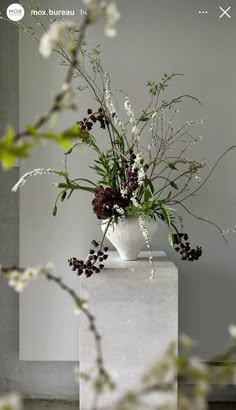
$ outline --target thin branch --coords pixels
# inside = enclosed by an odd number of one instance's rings
[[[233,145],[224,151],[215,163],[210,172],[203,182],[199,187],[189,194],[182,199],[181,198],[181,202],[186,200],[187,199],[192,196],[202,188],[211,176],[218,164],[227,153],[236,148],[236,145]]]
[[[77,41],[71,53],[71,64],[69,67],[66,75],[64,84],[69,86],[73,80],[73,76],[78,54],[82,46],[84,40],[86,29],[90,22],[90,18],[89,14],[85,16],[81,26]],[[58,108],[65,95],[67,91],[63,89],[56,95],[51,106],[46,114],[40,117],[33,126],[34,129],[39,129],[48,122],[53,114],[58,111]],[[25,130],[15,135],[14,141],[18,141],[22,139],[27,136],[31,135],[30,131]]]
[[[180,205],[185,209],[187,213],[196,219],[197,219],[201,221],[206,222],[212,225],[220,232],[226,243],[229,243],[224,235],[222,230],[217,224],[210,220],[196,215],[189,210],[186,206],[179,201],[175,201],[173,202],[171,201],[167,204],[170,205]]]

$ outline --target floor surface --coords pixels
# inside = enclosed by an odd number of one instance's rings
[[[207,410],[236,410],[236,402],[214,402],[209,404],[209,409]]]
[[[54,400],[50,401],[46,400],[26,400],[24,410],[79,410],[79,404],[75,402],[60,401]],[[236,402],[210,402],[208,410],[236,410]]]
[[[79,410],[79,403],[77,402],[60,401],[56,400],[25,400],[24,405],[24,410]]]

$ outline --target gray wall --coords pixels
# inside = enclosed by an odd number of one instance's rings
[[[185,103],[180,113],[180,120],[206,118],[204,126],[196,130],[197,135],[202,135],[205,140],[187,155],[207,159],[208,171],[222,151],[235,142],[235,75],[236,57],[234,52],[235,24],[233,10],[231,19],[219,19],[219,2],[187,0],[147,0],[117,1],[122,14],[117,38],[112,40],[102,37],[102,26],[91,27],[88,38],[90,44],[102,43],[104,67],[112,76],[114,87],[127,91],[136,111],[142,108],[143,102],[147,100],[145,83],[149,79],[160,79],[164,72],[179,72],[185,74],[184,78],[177,79],[168,90],[168,96],[174,96],[178,93],[189,93],[201,98],[204,108],[189,102]],[[227,340],[227,324],[235,321],[235,253],[236,237],[232,236],[228,246],[214,228],[190,218],[180,210],[185,218],[186,229],[190,234],[192,244],[201,244],[205,252],[198,263],[182,263],[176,253],[169,248],[166,238],[166,231],[163,227],[153,246],[157,249],[164,249],[179,267],[180,293],[179,315],[180,319],[180,329],[199,341],[198,353],[207,358],[222,348]],[[21,217],[25,232],[22,237],[23,255],[31,262],[40,256],[31,246],[32,241],[39,247],[45,236],[47,226],[50,233],[49,249],[42,247],[40,255],[45,261],[51,255],[71,282],[73,281],[65,262],[68,256],[75,254],[85,257],[91,238],[100,236],[100,227],[91,210],[91,198],[87,195],[76,195],[60,209],[56,222],[51,221],[50,212],[55,194],[51,186],[52,178],[35,178],[22,190],[22,212]],[[20,73],[21,98],[20,115],[22,126],[44,110],[63,77],[63,69],[58,67],[58,59],[55,55],[46,61],[39,56],[34,44],[21,36]],[[236,192],[234,186],[236,171],[235,153],[231,153],[222,163],[199,195],[186,203],[194,213],[213,219],[223,228],[235,225],[235,214]],[[62,167],[62,156],[58,149],[47,148],[42,150],[22,165],[22,171],[39,166]],[[75,155],[71,165],[72,175],[91,176],[87,166],[92,157],[85,148],[82,153]],[[78,97],[79,117],[83,117],[92,100],[86,96],[82,100]],[[41,7],[66,8],[63,1],[43,1]],[[58,126],[66,126],[71,120],[79,118],[68,113],[63,116]],[[70,0],[67,7],[78,9],[82,3]],[[208,9],[208,15],[198,15],[200,9]],[[103,141],[105,134],[97,132],[97,137]],[[40,209],[37,205],[40,197],[43,205]],[[37,232],[32,232],[32,222]],[[58,256],[57,248],[62,250]],[[41,196],[37,197],[37,192],[41,192]],[[32,94],[35,98],[32,104]]]
[[[9,288],[5,280],[0,277],[0,393],[12,390],[20,392],[27,397],[54,398],[76,400],[78,397],[78,387],[75,383],[73,375],[73,368],[76,363],[52,362],[19,362],[19,304],[18,296],[13,290]],[[17,167],[9,173],[0,172],[0,186],[1,190],[0,211],[0,235],[1,239],[0,254],[0,259],[3,266],[9,266],[12,264],[18,264],[18,254],[19,244],[18,240],[19,230],[19,204],[18,197],[11,193],[11,188],[17,179],[19,173]]]
[[[101,29],[92,28],[90,38],[94,43],[98,37],[103,44],[105,65],[112,74],[116,86],[127,90],[136,108],[140,108],[145,89],[142,85],[149,79],[160,78],[164,71],[176,71],[185,73],[185,78],[173,86],[173,96],[178,91],[187,91],[201,98],[205,107],[202,111],[197,107],[190,105],[185,106],[187,118],[207,118],[202,133],[205,139],[202,146],[195,148],[201,158],[207,158],[210,166],[223,150],[235,141],[234,113],[235,109],[235,55],[234,51],[235,28],[234,20],[218,20],[220,2],[204,1],[184,0],[178,2],[167,0],[148,0],[148,2],[130,0],[117,2],[123,16],[119,26],[119,36],[112,42],[101,37]],[[158,249],[164,249],[179,267],[180,295],[179,315],[180,319],[180,329],[200,341],[199,353],[207,357],[221,349],[227,336],[226,328],[228,323],[235,322],[235,251],[236,239],[232,237],[231,244],[227,247],[214,230],[187,218],[187,229],[192,231],[192,241],[204,245],[204,257],[197,263],[189,265],[180,262],[176,254],[170,250],[165,240],[160,236],[154,245]],[[60,386],[59,395],[67,393],[74,395],[71,378],[71,364],[42,363],[18,364],[18,322],[17,315],[18,303],[15,295],[1,282],[1,323],[6,324],[1,328],[0,367],[0,390],[20,386],[27,394],[48,394],[48,384],[53,378],[55,390]],[[235,223],[235,209],[236,195],[234,185],[236,170],[234,153],[219,168],[208,185],[202,190],[202,195],[189,202],[193,211],[204,216],[211,216],[223,226],[228,227]],[[25,107],[23,107],[25,122],[40,113],[45,107],[45,102],[59,81],[59,70],[54,71],[52,63],[36,59],[28,63],[30,57],[37,54],[28,40],[24,40],[26,45],[21,51],[25,57],[25,73],[24,80],[27,86],[24,91]],[[15,198],[6,213],[4,202],[9,200],[9,190],[15,176],[14,172],[1,178],[1,207],[4,206],[4,217],[0,227],[1,236],[7,221],[9,239],[4,254],[1,238],[1,259],[4,263],[17,262],[17,246],[12,239],[16,234],[17,226],[15,222],[8,224],[8,220],[14,221],[17,214],[17,204]],[[9,117],[14,120],[13,108],[10,101],[6,102],[9,95],[9,89],[5,89],[4,102],[1,106],[1,129]],[[86,235],[77,253],[84,254],[91,238],[100,231],[94,219],[86,231]],[[52,157],[50,150],[45,152],[35,160],[35,166],[42,164],[48,166],[55,160],[57,166],[60,160]],[[86,211],[88,200],[83,196],[82,203],[83,217],[79,215],[78,225],[82,219],[89,222],[91,215]],[[75,223],[70,222],[66,236],[70,241],[70,250],[74,239],[70,236]],[[13,58],[11,51],[8,56],[1,46],[0,58],[5,60]],[[44,180],[43,188],[52,199],[51,186]],[[198,9],[208,9],[208,16],[196,16]],[[1,63],[1,77],[5,86],[10,76],[2,74],[4,67]],[[41,100],[42,82],[49,90]],[[51,1],[52,8],[59,8],[63,3],[59,1]],[[10,67],[16,73],[15,64],[8,64],[5,73],[9,74]],[[32,105],[32,95],[38,96]],[[80,162],[81,168],[89,159]],[[9,30],[14,37],[13,25]],[[1,97],[3,92],[1,80]],[[71,9],[75,2],[71,1]],[[61,386],[66,386],[65,392]]]
[[[19,299],[17,294],[9,288],[5,280],[0,276],[0,393],[14,390],[22,392],[27,397],[63,398],[73,400],[78,398],[78,386],[74,383],[73,370],[75,363],[53,362],[42,363],[38,362],[19,362]],[[0,128],[1,134],[8,122],[18,129],[18,114],[19,110],[18,103],[19,94],[18,89],[18,34],[11,24],[0,21],[0,92],[1,98],[0,119]],[[3,266],[17,265],[19,260],[19,197],[11,192],[11,188],[17,180],[19,175],[19,170],[16,166],[12,171],[5,173],[0,169],[0,261]],[[11,3],[1,0],[1,10],[5,12],[5,8]],[[2,47],[7,40],[8,47]]]

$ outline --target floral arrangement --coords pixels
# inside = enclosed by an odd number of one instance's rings
[[[151,240],[147,227],[147,220],[160,220],[166,224],[169,243],[180,255],[181,259],[192,262],[198,260],[202,254],[202,246],[193,247],[190,242],[189,234],[184,227],[182,210],[198,220],[214,225],[224,237],[235,229],[223,231],[213,222],[206,218],[194,215],[185,203],[188,198],[195,195],[207,181],[220,161],[235,145],[226,150],[220,157],[201,183],[200,172],[206,164],[203,160],[189,159],[188,151],[203,138],[193,128],[202,124],[203,120],[191,120],[179,125],[178,114],[182,106],[182,102],[187,99],[201,104],[198,99],[190,95],[179,95],[169,100],[164,99],[166,89],[174,78],[182,74],[165,74],[160,82],[148,81],[147,86],[150,102],[141,112],[135,113],[129,97],[126,93],[122,100],[122,107],[117,105],[117,95],[112,91],[110,75],[103,70],[100,56],[101,52],[99,45],[88,52],[85,40],[85,33],[89,25],[98,19],[104,19],[104,33],[110,37],[116,36],[116,25],[121,17],[115,3],[98,2],[94,0],[84,0],[87,10],[79,30],[72,21],[52,20],[47,15],[46,23],[36,16],[37,23],[45,33],[38,39],[34,29],[19,21],[16,26],[33,40],[39,43],[39,51],[44,58],[49,58],[52,52],[56,52],[61,58],[61,63],[66,69],[65,80],[47,113],[41,116],[34,124],[17,134],[9,127],[0,142],[0,160],[4,168],[11,167],[16,157],[26,157],[31,149],[42,140],[53,141],[66,148],[64,170],[48,169],[36,169],[25,174],[13,188],[14,192],[23,185],[30,176],[46,174],[55,174],[65,180],[54,184],[60,191],[53,209],[53,215],[57,215],[59,199],[69,199],[74,191],[79,190],[87,191],[92,195],[91,204],[94,212],[101,223],[106,223],[106,229],[100,243],[91,250],[86,260],[70,258],[69,263],[80,276],[83,272],[88,277],[100,272],[108,255],[103,245],[108,228],[117,224],[131,217],[136,217],[147,246],[151,253]],[[47,124],[53,115],[68,109],[77,110],[74,91],[72,84],[73,79],[78,81],[77,90],[81,93],[85,90],[92,92],[96,103],[90,108],[84,108],[84,113],[80,112],[80,118],[70,128],[58,133],[51,129],[43,131],[43,126]],[[72,179],[68,171],[68,159],[82,144],[95,152],[96,158],[90,166],[96,175],[93,180],[80,178]],[[97,127],[101,128],[107,136],[107,149],[102,148],[97,133]]]
[[[52,52],[56,52],[61,58],[61,63],[67,69],[64,83],[54,99],[50,109],[35,122],[17,135],[10,127],[0,141],[0,160],[5,168],[11,167],[16,157],[26,157],[30,150],[42,140],[54,141],[66,148],[64,170],[46,169],[42,168],[27,172],[13,188],[13,192],[23,185],[30,176],[48,174],[55,174],[65,180],[54,184],[59,191],[53,211],[53,216],[57,214],[59,200],[69,199],[74,191],[83,190],[92,194],[91,203],[94,212],[101,223],[106,223],[106,228],[100,243],[93,241],[94,246],[85,260],[70,258],[68,262],[80,276],[83,272],[88,278],[104,268],[104,262],[108,256],[104,241],[109,226],[114,226],[131,217],[136,217],[148,249],[151,253],[151,240],[147,227],[147,220],[160,220],[166,224],[169,242],[185,261],[197,261],[202,255],[202,246],[191,247],[189,233],[185,230],[181,210],[200,220],[213,225],[219,230],[225,239],[227,234],[236,229],[223,231],[213,222],[208,219],[194,215],[185,203],[188,198],[195,195],[207,181],[223,156],[236,146],[232,146],[223,153],[201,183],[200,172],[206,164],[202,160],[189,159],[188,151],[203,138],[195,133],[194,127],[202,124],[203,120],[191,120],[179,125],[178,115],[183,101],[187,99],[201,104],[198,99],[190,95],[179,95],[169,100],[164,99],[165,91],[173,79],[181,74],[165,74],[160,82],[148,81],[147,86],[150,102],[136,115],[127,93],[122,100],[122,108],[117,105],[117,97],[111,87],[110,75],[103,70],[100,56],[101,52],[99,45],[88,52],[85,40],[85,33],[88,26],[99,18],[105,20],[104,32],[108,37],[116,36],[116,24],[121,16],[114,3],[98,2],[94,0],[84,0],[87,10],[79,30],[73,22],[65,20],[50,21],[49,29],[37,16],[37,24],[45,31],[39,40],[33,28],[17,22],[18,29],[24,32],[33,40],[39,43],[39,51],[44,58],[49,58]],[[48,123],[53,115],[66,109],[77,110],[72,82],[75,78],[79,83],[76,88],[80,93],[88,89],[92,92],[96,102],[92,108],[85,108],[78,121],[69,128],[59,133],[51,129],[45,132],[42,128]],[[82,144],[95,152],[96,158],[90,166],[96,175],[93,180],[81,178],[72,179],[68,171],[68,159]],[[101,128],[107,136],[107,149],[102,148],[97,135],[97,127]],[[149,258],[152,264],[152,254]]]
[[[163,94],[172,80],[182,74],[165,74],[160,82],[147,81],[147,88],[150,98],[149,104],[136,116],[128,96],[123,97],[123,110],[118,110],[114,103],[115,98],[111,86],[110,75],[103,70],[100,57],[100,50],[99,46],[88,52],[82,47],[81,57],[75,68],[79,79],[81,93],[87,86],[95,95],[96,107],[85,109],[85,114],[66,132],[76,138],[65,154],[65,170],[37,169],[24,175],[13,188],[14,192],[25,183],[28,177],[36,175],[53,174],[61,177],[65,180],[54,184],[60,191],[53,209],[53,216],[57,214],[59,200],[69,199],[74,191],[83,190],[92,195],[91,204],[94,212],[100,222],[108,224],[100,244],[95,239],[86,261],[74,257],[69,259],[69,264],[78,275],[85,274],[88,278],[104,268],[104,261],[108,258],[107,247],[103,248],[104,239],[109,225],[115,226],[131,216],[137,218],[148,249],[151,250],[151,242],[145,222],[151,219],[163,221],[167,227],[169,243],[180,255],[183,261],[197,261],[202,254],[202,246],[191,247],[189,235],[184,229],[183,218],[179,211],[180,207],[196,218],[216,226],[224,234],[217,225],[207,219],[196,216],[183,204],[189,197],[195,195],[205,183],[213,171],[219,160],[202,183],[199,173],[205,165],[205,161],[199,161],[186,156],[194,145],[202,140],[201,136],[196,136],[194,127],[200,126],[204,120],[192,120],[176,127],[175,123],[183,100],[188,99],[201,104],[198,99],[189,95],[180,95],[168,101],[163,98]],[[97,159],[89,166],[94,172],[95,176],[94,180],[80,178],[72,179],[68,171],[68,158],[82,145],[94,151]],[[107,135],[107,149],[102,149],[96,136],[98,127]],[[62,64],[67,65],[70,60],[64,49]],[[43,37],[39,48],[43,55],[42,46],[45,42],[46,33]],[[87,65],[92,69],[94,77],[88,72]],[[68,25],[64,28],[68,30]]]

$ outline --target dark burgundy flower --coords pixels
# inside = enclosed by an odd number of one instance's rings
[[[119,191],[114,190],[110,188],[105,188],[102,186],[98,186],[95,191],[95,197],[92,202],[93,208],[94,213],[96,214],[98,219],[107,219],[113,216],[119,216],[116,207],[124,209],[129,205],[129,200],[123,197]]]
[[[127,179],[125,187],[126,187],[128,194],[132,194],[138,187],[138,169],[134,168],[136,169],[129,169],[127,175]]]

